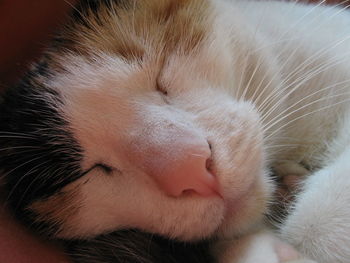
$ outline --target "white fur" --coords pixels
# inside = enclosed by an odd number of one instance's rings
[[[259,131],[259,117],[250,103],[236,102],[210,88],[210,84],[189,75],[174,80],[175,86],[168,88],[170,105],[164,102],[160,95],[154,90],[154,82],[147,86],[143,78],[147,77],[148,69],[140,69],[137,75],[121,75],[111,66],[119,60],[100,56],[102,66],[85,65],[70,69],[75,74],[71,76],[66,74],[49,85],[60,87],[68,101],[64,110],[70,120],[76,138],[84,150],[85,160],[83,166],[87,169],[97,162],[103,162],[118,168],[121,172],[106,178],[94,170],[89,173],[89,181],[85,176],[75,184],[81,184],[80,210],[70,221],[60,236],[66,237],[94,235],[101,232],[128,227],[136,227],[146,230],[183,239],[194,239],[207,236],[222,227],[221,233],[225,233],[230,229],[239,233],[259,219],[265,209],[268,196],[271,191],[263,165],[263,153]],[[224,200],[214,197],[209,198],[193,196],[189,197],[171,198],[161,191],[154,182],[133,159],[129,152],[134,144],[142,149],[148,145],[162,144],[163,154],[173,158],[178,145],[171,145],[177,132],[177,137],[184,133],[202,136],[210,141],[215,149],[213,156],[216,166],[216,172]],[[173,65],[168,63],[168,71],[178,68],[177,62]],[[176,87],[185,87],[193,89],[176,91]],[[228,218],[235,219],[235,224],[229,224]],[[249,152],[249,159],[239,153]],[[85,82],[84,79],[94,79],[98,82]],[[76,79],[75,72],[79,72],[80,78]],[[255,196],[255,190],[262,193]],[[129,88],[134,82],[135,88]],[[254,160],[255,166],[249,165]],[[198,102],[193,103],[194,96]],[[190,63],[188,67],[196,67]],[[140,91],[139,87],[143,87],[144,91]],[[233,145],[228,148],[223,145]]]
[[[337,8],[308,6],[296,3],[272,2],[226,1],[212,0],[216,15],[213,29],[198,52],[185,56],[174,53],[168,56],[160,73],[152,53],[142,65],[129,63],[111,55],[97,54],[92,61],[69,55],[62,59],[64,67],[71,73],[58,75],[50,84],[63,92],[66,107],[62,109],[70,122],[76,138],[85,151],[83,167],[87,169],[97,162],[103,162],[115,167],[122,172],[107,176],[97,169],[73,184],[80,185],[76,201],[81,209],[66,223],[60,237],[91,236],[100,233],[127,227],[133,227],[186,240],[207,237],[213,235],[233,237],[246,233],[261,219],[273,188],[268,178],[267,166],[279,161],[303,162],[311,167],[324,167],[310,177],[291,215],[282,229],[283,236],[307,255],[321,262],[350,262],[350,214],[349,147],[348,121],[349,103],[343,103],[349,99],[350,63],[350,14]],[[213,147],[213,157],[222,197],[187,196],[176,198],[166,196],[150,177],[128,157],[131,145],[163,144],[162,154],[177,150],[170,135],[187,133],[209,140]],[[165,99],[154,89],[157,80],[163,83],[169,94]],[[260,248],[252,252],[243,263],[248,263],[258,253],[262,253]],[[262,262],[279,262],[273,253]],[[222,262],[243,262],[229,258]]]
[[[302,259],[296,250],[295,250],[289,245],[279,240],[271,232],[260,230],[254,233],[235,240],[219,240],[212,249],[217,258],[218,262],[257,263],[255,262],[264,263],[272,263],[287,262],[312,263],[313,261]]]
[[[320,262],[348,262],[350,258],[350,253],[349,246],[350,240],[349,236],[350,230],[350,195],[348,194],[350,185],[350,179],[349,175],[350,167],[349,163],[350,151],[348,150],[339,155],[335,162],[328,165],[308,178],[305,184],[303,193],[298,198],[297,203],[295,208],[285,224],[282,228],[282,235],[304,253],[314,258]]]

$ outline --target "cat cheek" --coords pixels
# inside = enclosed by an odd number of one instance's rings
[[[36,201],[28,206],[27,210],[30,211],[35,218],[33,218],[36,224],[39,228],[44,230],[46,235],[59,235],[61,231],[67,227],[67,222],[71,222],[74,217],[74,214],[78,213],[81,204],[81,200],[77,191],[77,187],[72,187],[73,183],[72,185],[68,185],[65,189],[45,199]]]

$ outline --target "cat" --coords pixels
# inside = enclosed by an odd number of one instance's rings
[[[320,263],[350,261],[349,239],[350,229],[348,179],[349,112],[350,64],[350,14],[339,6],[306,5],[297,2],[206,0],[87,0],[80,2],[66,25],[59,31],[39,62],[34,65],[20,84],[7,90],[0,105],[0,164],[7,205],[21,222],[43,236],[73,244],[72,259],[78,262],[161,262],[172,262],[167,256],[178,253],[188,243],[187,253],[212,255],[215,261],[224,263],[279,262],[298,260],[305,263],[310,258]],[[272,174],[272,169],[286,175],[300,174],[307,177],[287,218],[279,227],[279,233],[274,233],[265,222],[276,186]],[[143,259],[131,240],[151,243],[149,252],[161,255]],[[165,239],[173,241],[178,250],[160,252]],[[204,240],[203,250],[192,244]],[[130,256],[126,259],[116,253],[120,252]]]

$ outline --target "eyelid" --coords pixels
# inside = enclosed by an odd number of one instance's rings
[[[95,165],[95,169],[97,167],[101,168],[107,173],[111,173],[113,171],[113,167],[107,165],[103,163],[98,163]]]
[[[157,79],[156,86],[156,90],[160,92],[166,96],[168,95],[168,93],[166,89],[165,89],[163,85],[160,84],[158,80]]]
[[[87,174],[96,168],[98,168],[102,169],[108,174],[110,174],[114,169],[114,168],[103,163],[96,163],[96,164],[89,168],[88,170],[84,171],[82,175],[86,175]]]

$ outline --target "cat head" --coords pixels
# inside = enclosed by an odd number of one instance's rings
[[[44,56],[20,85],[8,91],[1,106],[0,162],[9,205],[18,217],[40,232],[60,238],[72,238],[89,237],[116,230],[133,228],[182,240],[195,240],[217,235],[240,233],[260,219],[265,210],[272,188],[267,175],[263,135],[259,114],[253,103],[237,98],[238,82],[235,77],[231,54],[231,41],[220,31],[211,2],[195,0],[179,1],[166,0],[160,3],[156,1],[132,1],[112,2],[81,6]]]

